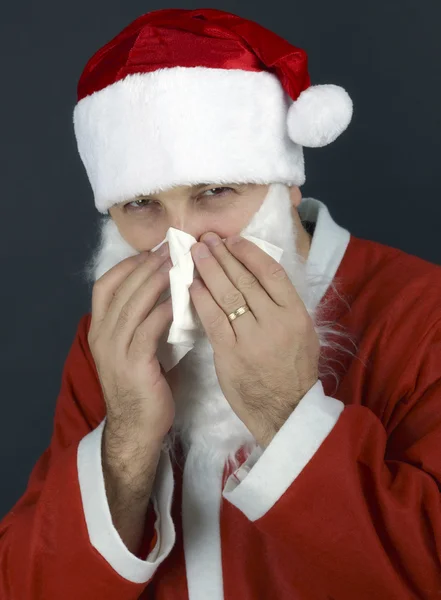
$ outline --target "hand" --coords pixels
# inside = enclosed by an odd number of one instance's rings
[[[107,409],[107,417],[102,440],[102,464],[106,494],[113,524],[128,549],[135,554],[141,540],[146,512],[153,487],[163,438],[173,423],[175,407],[171,391],[156,357],[157,342],[172,318],[171,298],[155,306],[161,294],[169,285],[169,270],[172,266],[168,254],[168,244],[164,244],[165,254],[144,252],[121,261],[95,282],[92,297],[92,318],[87,338],[97,369]]]
[[[172,425],[175,413],[175,407],[170,388],[156,356],[157,344],[166,327],[172,321],[172,307],[170,298],[155,306],[161,294],[169,285],[169,271],[172,265],[168,255],[168,244],[164,244],[166,255],[145,252],[121,261],[95,282],[92,297],[92,316],[88,339],[89,344],[97,369],[107,409],[106,435],[110,430],[114,439],[115,454],[132,454],[143,444],[158,447]]]
[[[262,447],[266,447],[306,393],[318,379],[318,367],[320,344],[312,321],[305,306],[282,266],[252,242],[241,237],[227,238],[225,243],[215,234],[209,233],[217,238],[218,243],[209,250],[205,243],[194,244],[190,250],[202,280],[195,279],[190,288],[191,298],[214,351],[215,368],[221,389],[232,408]],[[230,322],[226,316],[245,303],[252,309]],[[206,250],[207,257],[198,256],[198,249]],[[202,241],[208,241],[208,234],[204,234]]]

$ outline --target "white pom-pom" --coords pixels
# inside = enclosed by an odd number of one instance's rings
[[[330,84],[310,86],[303,91],[290,107],[287,116],[287,125],[289,137],[297,144],[308,147],[321,147],[331,143],[345,130],[351,121],[353,110],[353,104],[349,95],[342,87]]]

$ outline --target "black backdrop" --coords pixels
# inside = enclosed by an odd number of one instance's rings
[[[335,220],[356,235],[391,245],[436,263],[441,264],[440,139],[441,135],[440,102],[441,3],[437,0],[370,0],[367,4],[350,0],[311,0],[300,2],[246,0],[240,2],[174,3],[104,0],[77,0],[73,5],[51,0],[36,2],[4,3],[0,23],[0,43],[2,90],[0,95],[1,223],[1,303],[2,325],[1,347],[0,516],[7,512],[24,491],[32,467],[49,442],[62,369],[80,317],[90,310],[90,289],[82,283],[80,272],[96,241],[96,211],[87,177],[77,152],[72,123],[78,79],[88,57],[137,16],[158,8],[219,8],[259,22],[308,52],[312,84],[333,83],[346,87],[354,102],[354,119],[346,132],[329,147],[305,150],[307,184],[302,189],[304,197],[312,196],[326,202]]]

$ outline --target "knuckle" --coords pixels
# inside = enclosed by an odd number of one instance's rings
[[[240,302],[241,303],[243,304],[243,297],[241,293],[237,290],[233,290],[224,294],[221,299],[221,303],[225,306],[229,307],[234,306],[238,306]]]
[[[159,337],[158,329],[158,325],[154,322],[151,317],[151,316],[136,328],[130,347],[130,353],[133,358],[141,358],[144,362],[146,358],[150,358],[154,356],[157,349]]]
[[[151,333],[148,328],[144,326],[145,327],[138,327],[135,332],[132,343],[133,349],[135,354],[144,353],[150,346],[152,341],[152,337]]]
[[[279,280],[287,278],[287,274],[284,268],[278,263],[274,264],[276,265],[271,265],[269,268],[269,275],[271,278]]]
[[[253,274],[249,273],[244,273],[239,276],[237,280],[238,287],[248,289],[254,287],[258,281],[257,279]]]
[[[207,326],[209,329],[211,334],[214,335],[220,335],[219,333],[222,329],[224,322],[225,317],[224,313],[220,312],[217,312],[210,320]]]
[[[127,323],[131,321],[135,313],[135,308],[131,302],[126,302],[122,307],[120,311],[119,318],[118,317],[119,326],[124,327]]]

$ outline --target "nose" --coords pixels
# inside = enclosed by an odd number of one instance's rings
[[[167,212],[168,212],[168,226],[181,230],[185,231],[190,222],[191,222],[190,218],[189,210],[185,202],[176,202],[174,206],[170,207]]]
[[[205,232],[203,225],[194,213],[192,215],[190,210],[183,209],[179,210],[179,209],[170,214],[169,213],[168,226],[185,232],[197,239]]]

